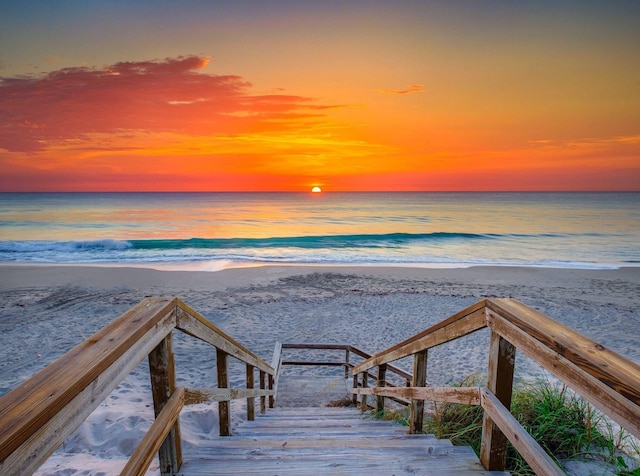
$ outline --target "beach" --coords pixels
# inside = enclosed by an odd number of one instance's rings
[[[640,364],[640,315],[637,310],[640,293],[640,267],[605,270],[499,267],[475,267],[460,269],[443,269],[408,267],[340,266],[270,266],[235,268],[217,272],[169,271],[119,266],[1,265],[0,270],[0,340],[3,356],[0,366],[0,394],[4,394],[148,296],[177,296],[269,363],[276,342],[350,344],[374,354],[413,335],[487,296],[513,297]],[[117,472],[153,419],[146,364],[142,363],[46,464],[41,474],[76,474],[71,469]],[[475,372],[485,373],[488,332],[483,330],[429,352],[428,382],[434,386],[454,383]],[[212,385],[215,354],[195,340],[177,334],[175,344],[178,383],[193,386]],[[210,407],[194,406],[183,412],[184,436],[187,443],[216,434],[215,413]],[[539,367],[520,354],[516,359],[516,379],[546,378]],[[231,369],[231,386],[244,385],[244,373]],[[243,402],[237,401],[234,419],[241,416]],[[412,362],[400,361],[398,365],[410,371]]]

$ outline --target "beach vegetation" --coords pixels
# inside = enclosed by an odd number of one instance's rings
[[[569,468],[572,462],[578,462],[598,468],[598,474],[614,474],[622,476],[640,476],[640,447],[632,435],[612,422],[563,384],[543,380],[532,382],[521,383],[515,386],[512,398],[511,413],[548,454],[562,467]],[[483,416],[482,407],[461,404],[432,402],[430,411],[425,415],[423,433],[432,433],[438,438],[451,440],[454,445],[470,445],[479,456],[481,443]],[[509,443],[507,454],[506,469],[515,475],[529,476],[535,474],[519,453]],[[485,379],[481,376],[473,374],[455,386],[485,386]],[[396,413],[406,421],[403,413]]]

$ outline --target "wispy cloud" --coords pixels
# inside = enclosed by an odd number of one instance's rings
[[[397,89],[379,89],[374,91],[385,94],[398,95],[406,95],[420,93],[424,92],[424,85],[419,83],[415,83],[407,86],[407,88],[399,90]]]
[[[195,135],[238,134],[247,132],[289,130],[295,127],[296,121],[322,116],[322,111],[335,106],[318,104],[311,98],[285,94],[251,95],[251,84],[240,76],[207,74],[202,71],[209,59],[201,56],[185,56],[154,61],[122,62],[101,68],[79,67],[61,69],[41,76],[11,77],[0,78],[0,147],[15,152],[34,152],[46,149],[54,144],[70,140],[87,140],[93,134],[140,133],[150,134],[166,132]]]

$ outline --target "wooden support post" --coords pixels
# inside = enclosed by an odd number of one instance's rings
[[[170,332],[148,356],[155,417],[157,417],[171,397],[176,388],[175,379],[175,368],[174,355],[172,349],[172,335]],[[161,475],[171,475],[178,472],[182,464],[182,454],[179,421],[176,420],[160,448],[158,452],[160,467]]]
[[[260,389],[262,390],[266,389],[266,372],[262,370],[260,370],[259,375],[259,381]],[[266,411],[266,396],[262,395],[264,396],[260,396],[260,413],[264,414]]]
[[[358,388],[358,374],[353,374],[352,376],[353,384],[353,388],[356,389]],[[352,398],[352,403],[355,405],[357,405],[358,401],[358,394],[354,393],[353,393]]]
[[[268,389],[273,391],[274,387],[274,377],[272,374],[268,374]],[[269,395],[269,408],[274,408],[275,402],[275,400],[274,395]]]
[[[488,376],[487,387],[508,410],[510,408],[512,395],[515,360],[515,347],[498,334],[492,331],[490,339]],[[481,462],[488,471],[501,471],[505,469],[507,445],[508,440],[485,411],[484,416],[480,455]]]
[[[378,366],[378,372],[377,387],[386,387],[386,378],[387,364],[382,364]],[[384,403],[385,397],[378,394],[377,399],[377,406],[376,411],[380,413],[384,411]]]
[[[254,366],[246,363],[246,389],[254,389]],[[247,420],[251,421],[255,420],[255,397],[247,397]]]
[[[217,364],[217,372],[218,388],[228,388],[228,354],[220,349],[216,348]],[[218,401],[219,420],[220,436],[231,436],[231,430],[230,401]]]
[[[346,349],[345,354],[345,360],[344,377],[346,380],[349,376],[349,369],[350,357],[350,353],[349,349]]]
[[[367,388],[368,386],[368,370],[362,372],[362,376],[361,387],[363,388]],[[361,399],[361,403],[362,407],[366,410],[367,406],[367,399],[368,401],[367,395],[363,394]]]
[[[413,387],[426,387],[427,362],[427,356],[428,352],[427,349],[414,353],[413,382]],[[410,434],[422,433],[424,413],[424,400],[412,399],[411,401],[410,414]]]

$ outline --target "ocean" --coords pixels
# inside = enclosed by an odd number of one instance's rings
[[[435,267],[464,267],[476,265],[500,265],[600,269],[640,265],[640,193],[339,193],[0,193],[0,263],[23,263],[119,264],[177,269],[218,270],[229,267],[273,263],[317,264],[401,265]]]

